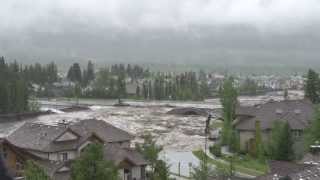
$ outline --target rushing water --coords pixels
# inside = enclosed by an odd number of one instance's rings
[[[158,144],[164,146],[164,151],[162,154],[162,158],[166,159],[171,165],[171,171],[178,173],[177,167],[180,161],[181,167],[181,173],[184,175],[189,175],[189,164],[196,166],[198,162],[195,157],[192,156],[192,150],[202,148],[204,143],[204,129],[206,117],[192,116],[181,116],[169,115],[166,113],[174,107],[170,106],[185,107],[218,108],[220,108],[220,104],[218,99],[213,99],[202,102],[183,102],[161,101],[125,101],[133,106],[123,107],[110,106],[117,101],[91,100],[81,100],[80,103],[89,104],[92,110],[68,113],[61,113],[43,116],[33,119],[27,121],[48,124],[55,124],[64,120],[71,122],[94,118],[107,122],[119,128],[129,132],[137,137],[135,140],[137,142],[141,141],[140,136],[148,132],[152,134],[156,139]],[[273,99],[278,100],[282,98],[280,95],[274,94],[271,96],[239,97],[241,104],[250,105]],[[0,135],[5,136],[20,126],[25,122],[9,122],[0,124]],[[42,100],[42,103],[49,105],[59,104],[67,105],[71,103],[68,101],[46,101]]]

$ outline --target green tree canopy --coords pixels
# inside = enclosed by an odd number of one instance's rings
[[[261,121],[256,121],[255,126],[256,131],[255,134],[255,151],[256,149],[255,155],[259,160],[259,161],[263,162],[265,160],[264,153],[265,153],[264,150],[262,139],[261,129],[260,122]]]
[[[220,101],[222,105],[223,115],[224,122],[222,130],[222,144],[227,145],[228,145],[232,144],[231,139],[232,141],[232,132],[233,134],[232,121],[233,121],[235,117],[235,113],[237,102],[237,91],[234,86],[234,81],[232,77],[228,77],[224,82],[221,88],[220,89]]]
[[[34,162],[29,160],[30,161],[27,161],[24,173],[25,173],[25,179],[28,180],[47,180],[51,179],[49,177],[43,169]]]
[[[81,68],[79,64],[80,63],[74,63],[70,68],[68,72],[67,77],[70,81],[78,83],[81,83],[82,81],[82,75]]]
[[[0,114],[25,112],[29,110],[29,107],[28,100],[30,92],[29,93],[28,83],[24,76],[24,75],[19,66],[16,62],[9,64],[6,63],[3,57],[1,57],[0,60]]]
[[[256,95],[258,90],[258,86],[256,82],[253,80],[249,78],[245,78],[247,79],[242,83],[244,84],[241,84],[240,89],[239,87],[241,93],[244,94],[252,95]]]
[[[170,171],[169,167],[170,168],[165,161],[161,160],[157,160],[156,163],[155,167],[154,172],[151,178],[153,180],[170,180]]]
[[[307,78],[305,84],[305,97],[310,99],[313,103],[319,103],[320,101],[320,95],[319,91],[320,83],[319,74],[314,71],[315,70],[309,69],[307,76]]]
[[[200,162],[198,167],[194,167],[192,172],[191,173],[191,179],[194,180],[209,180],[214,178],[217,177],[218,174],[217,173],[212,167],[212,166],[207,164],[205,158],[206,155],[203,154],[200,158]]]
[[[90,144],[81,155],[79,159],[78,159],[73,163],[72,168],[71,174],[72,180],[119,180],[118,171],[115,165],[111,162],[104,159],[103,149],[103,145],[97,144]]]
[[[290,161],[294,159],[293,142],[291,134],[291,129],[289,123],[287,122],[276,121],[273,126],[272,130],[271,139],[269,147],[269,155],[270,153],[272,159],[286,161]]]
[[[137,151],[141,153],[148,162],[149,162],[152,169],[152,171],[154,171],[156,164],[159,158],[159,154],[162,150],[163,149],[162,146],[160,146],[156,145],[156,142],[150,134],[146,134],[144,137],[144,142],[142,145],[136,144],[136,147]]]
[[[165,161],[161,160],[159,160],[159,153],[163,150],[162,146],[160,146],[156,145],[156,142],[149,133],[144,136],[144,143],[140,145],[136,143],[136,148],[144,157],[149,163],[152,171],[148,172],[151,180],[168,180],[169,178],[169,167]]]
[[[87,67],[88,68],[83,71],[82,79],[82,83],[85,87],[86,86],[92,81],[95,79],[95,75],[94,64],[90,61],[88,61]]]
[[[320,141],[320,108],[318,105],[315,109],[315,112],[313,120],[312,120],[311,124],[307,130],[306,129],[305,136],[305,140],[307,148],[309,148],[309,146],[313,144],[317,141]]]

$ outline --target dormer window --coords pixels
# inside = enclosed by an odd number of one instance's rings
[[[58,142],[62,142],[69,141],[73,141],[78,139],[78,135],[73,132],[74,131],[69,130],[67,131],[66,131],[53,141]]]
[[[63,161],[68,161],[68,153],[64,152],[66,153],[60,153],[60,160]]]
[[[5,146],[2,147],[2,157],[3,159],[7,159],[8,156],[8,151],[7,148]],[[0,152],[1,153],[1,152]],[[1,154],[0,155],[1,155]]]

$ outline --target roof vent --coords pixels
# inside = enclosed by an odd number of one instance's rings
[[[281,109],[276,109],[276,114],[282,114],[283,112],[283,110]]]
[[[69,124],[65,119],[64,119],[57,124],[63,126],[67,127]]]
[[[301,110],[299,109],[295,109],[294,112],[296,114],[301,114]]]

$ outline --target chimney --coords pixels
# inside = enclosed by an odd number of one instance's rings
[[[67,120],[63,119],[62,121],[57,124],[60,126],[64,126],[66,129],[68,127],[69,123],[65,121]]]

